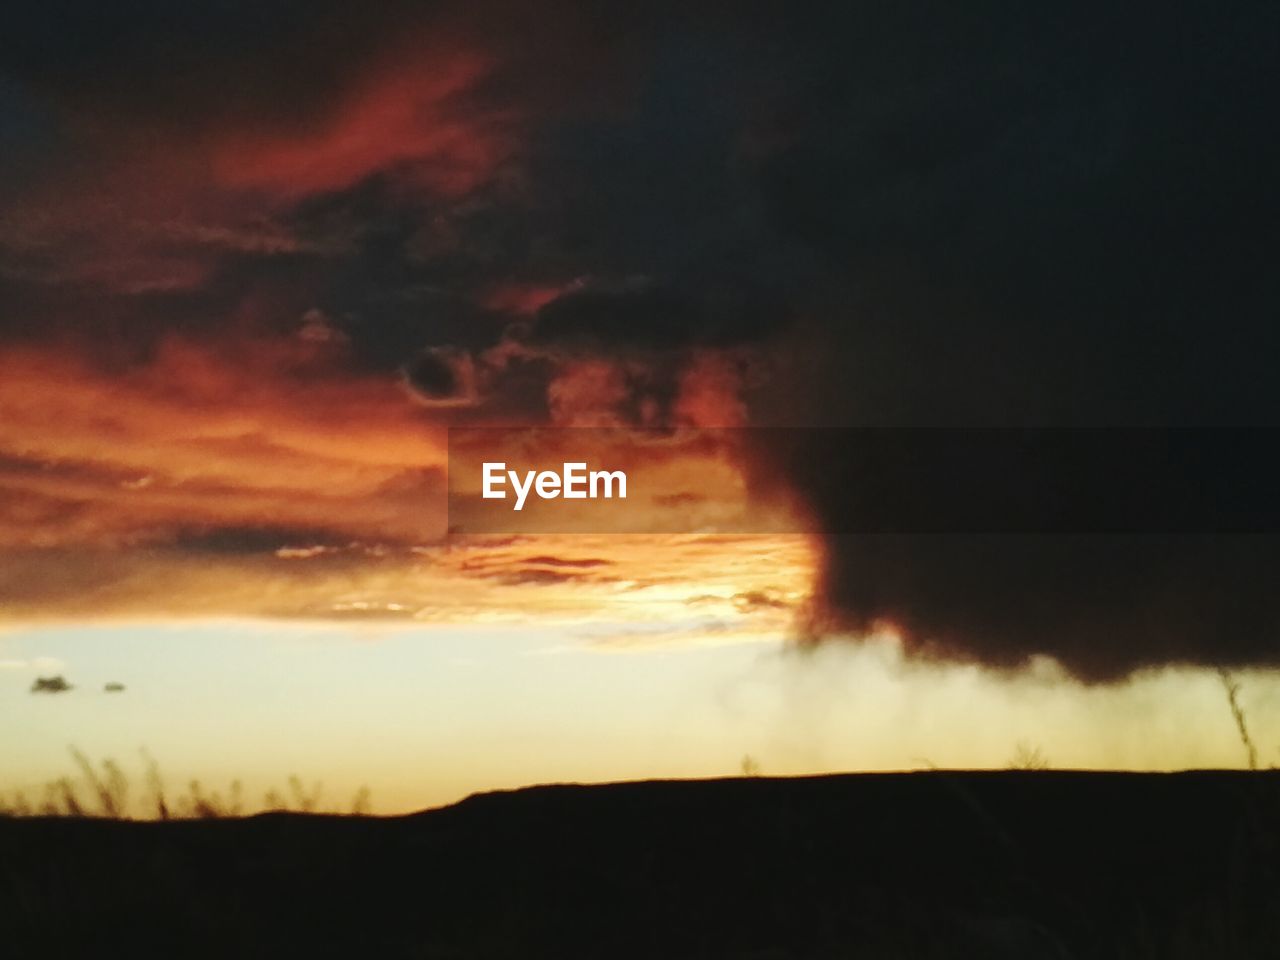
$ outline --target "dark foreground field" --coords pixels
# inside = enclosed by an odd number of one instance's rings
[[[447,808],[395,819],[268,815],[239,820],[138,823],[59,819],[0,819],[0,954],[10,956],[428,957],[877,958],[1214,958],[1280,957],[1280,774],[932,773],[542,787],[474,797]]]

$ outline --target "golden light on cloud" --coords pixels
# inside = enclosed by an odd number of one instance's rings
[[[624,650],[692,643],[784,640],[805,615],[818,562],[815,541],[795,534],[747,536],[653,535],[459,537],[432,547],[286,547],[264,555],[203,553],[163,548],[107,555],[97,550],[37,551],[11,555],[0,570],[5,599],[2,615],[9,626],[43,623],[156,622],[243,617],[274,620],[335,621],[377,630],[435,625],[514,624],[583,627],[582,640],[593,648]]]

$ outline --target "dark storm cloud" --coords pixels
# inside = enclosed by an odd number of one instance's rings
[[[1171,431],[1102,429],[1063,431],[884,430],[870,431],[761,431],[767,466],[791,490],[800,490],[814,527],[825,532],[825,561],[805,642],[820,642],[829,635],[865,635],[884,622],[898,629],[908,650],[925,657],[958,659],[1007,668],[1027,666],[1035,656],[1049,656],[1085,682],[1117,680],[1140,668],[1173,663],[1215,666],[1280,665],[1280,537],[1277,533],[1275,430]]]
[[[720,346],[757,340],[780,327],[778,305],[764,302],[750,290],[686,291],[659,288],[641,280],[628,283],[589,285],[561,296],[539,310],[533,336],[535,342],[592,349],[601,352],[634,348],[666,350],[697,346]]]
[[[908,649],[927,657],[953,658],[1012,668],[1024,666],[1036,655],[1051,656],[1086,682],[1116,680],[1139,668],[1172,663],[1221,666],[1280,665],[1280,609],[1275,600],[1275,584],[1280,581],[1280,541],[1273,535],[883,535],[833,535],[820,595],[830,618],[820,629],[864,631],[883,621],[902,630]]]
[[[981,7],[936,4],[856,12],[798,69],[809,81],[791,90],[760,171],[772,225],[820,253],[830,267],[810,302],[818,317],[787,346],[789,373],[761,400],[781,422],[844,424],[1274,424],[1280,421],[1280,393],[1273,370],[1280,346],[1274,319],[1280,300],[1269,261],[1278,209],[1272,173],[1280,153],[1276,124],[1277,9],[1270,5],[1145,7],[1005,8],[997,18]],[[820,598],[834,626],[859,630],[881,619],[897,622],[917,651],[1009,666],[1046,653],[1085,679],[1114,679],[1138,667],[1169,662],[1231,665],[1280,662],[1280,550],[1274,536],[888,536],[830,536]],[[822,529],[841,529],[854,505],[832,479],[857,468],[828,447],[778,451]],[[847,41],[843,62],[829,55]]]
[[[384,15],[341,16],[345,5],[324,0],[315,3],[290,0],[262,6],[223,1],[186,8],[160,2],[101,4],[83,0],[56,0],[50,3],[21,2],[10,7],[0,54],[7,71],[38,89],[128,115],[146,114],[153,119],[185,125],[222,110],[277,104],[310,105],[323,96],[336,94],[352,70],[358,69],[397,15],[405,16],[411,4],[384,4]],[[268,78],[278,83],[274,98],[263,95]]]
[[[1000,17],[981,5],[908,4],[891,12],[848,11],[844,27],[818,39],[770,122],[775,147],[761,160],[760,175],[772,225],[821,253],[829,266],[813,307],[822,314],[792,413],[866,422],[1275,422],[1280,404],[1269,369],[1277,348],[1275,273],[1266,265],[1274,242],[1276,198],[1272,177],[1280,146],[1274,122],[1278,13],[1270,4],[1082,7],[1056,13],[1036,7],[1002,7]]]

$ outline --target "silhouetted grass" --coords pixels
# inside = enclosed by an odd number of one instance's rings
[[[369,815],[370,791],[362,786],[347,805],[326,806],[323,801],[323,785],[318,780],[307,787],[299,776],[290,776],[285,791],[268,790],[257,807],[247,805],[242,782],[234,779],[225,790],[209,789],[198,779],[189,780],[184,793],[169,793],[156,761],[146,753],[145,791],[134,805],[130,806],[130,780],[120,765],[112,758],[95,765],[83,752],[73,747],[70,752],[79,777],[62,776],[45,784],[34,798],[22,790],[0,795],[0,816],[21,817],[57,817],[115,819],[215,819],[241,817],[248,812],[279,812]]]

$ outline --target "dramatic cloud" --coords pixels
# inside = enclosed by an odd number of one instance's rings
[[[1197,535],[849,535],[828,537],[827,563],[818,587],[819,616],[812,641],[829,632],[868,635],[881,625],[895,627],[909,650],[930,658],[971,660],[1006,668],[1028,667],[1038,657],[1051,656],[1082,680],[1115,680],[1139,668],[1172,663],[1195,665],[1280,665],[1280,612],[1273,587],[1280,575],[1280,547],[1274,534],[1232,537]]]
[[[288,3],[195,9],[74,2],[26,6],[9,20],[0,45],[0,513],[4,617],[290,616],[407,619],[509,612],[535,594],[557,615],[606,608],[620,582],[646,583],[640,560],[667,570],[657,547],[628,560],[606,544],[585,557],[533,544],[495,565],[447,552],[444,473],[449,425],[665,426],[1278,424],[1274,266],[1277,10],[1259,3],[1218,10],[1087,3],[1064,15],[1030,4],[857,6],[537,4]],[[814,630],[861,633],[883,619],[899,625],[908,649],[1007,666],[1048,654],[1084,678],[1111,678],[1148,663],[1275,663],[1272,541],[931,541],[831,536],[784,590],[739,567],[741,546],[724,546],[718,562],[735,572],[703,592],[725,603],[693,627],[706,639],[734,633],[723,617],[808,614]],[[849,505],[811,467],[856,470],[835,451],[782,446],[756,451],[818,530],[838,530]],[[672,468],[662,503],[714,515],[721,472],[695,483],[697,458]],[[711,561],[670,548],[703,582]],[[667,642],[647,625],[625,643]],[[413,549],[446,550],[427,564]]]
[[[477,122],[475,105],[466,103],[463,95],[483,78],[488,68],[481,58],[453,55],[427,55],[413,68],[396,69],[374,79],[367,88],[346,96],[336,114],[313,131],[228,139],[212,153],[212,172],[216,182],[233,187],[263,187],[285,195],[302,195],[349,186],[374,172],[405,165],[426,185],[447,194],[464,194],[491,175],[503,158],[505,148],[499,133]]]

